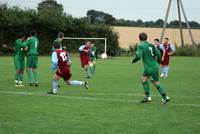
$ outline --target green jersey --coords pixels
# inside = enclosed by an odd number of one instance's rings
[[[60,50],[62,50],[62,43],[60,42],[62,42],[60,38],[58,38],[54,40],[54,42],[58,42],[60,45]],[[55,51],[55,49],[52,45],[52,51]]]
[[[158,62],[160,62],[161,56],[160,52],[158,50],[154,45],[149,43],[146,41],[145,41],[141,43],[137,49],[135,58],[134,58],[132,62],[134,63],[141,59],[141,57],[144,65],[144,70],[148,72],[152,72],[157,71],[159,70],[159,66]]]
[[[90,57],[96,57],[96,53],[97,49],[95,46],[93,46],[90,51]]]
[[[20,58],[18,59],[22,59],[23,61],[25,53],[24,50],[25,46],[26,47],[25,43],[22,43],[24,42],[20,39],[17,39],[15,42],[15,46],[14,49],[15,47],[15,52],[14,56]]]
[[[26,44],[28,48],[28,55],[38,55],[38,49],[39,41],[37,37],[33,36],[31,37],[29,37],[31,38],[26,41]]]

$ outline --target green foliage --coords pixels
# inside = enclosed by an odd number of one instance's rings
[[[105,13],[101,11],[92,10],[88,10],[87,13],[87,17],[89,20],[91,24],[95,24],[99,23],[112,25],[114,23],[115,19],[113,16],[107,13]]]
[[[180,56],[196,56],[200,57],[200,45],[199,43],[195,49],[194,47],[190,45],[186,45],[182,47],[177,47],[176,45],[176,50],[175,55]]]
[[[96,24],[94,25],[89,23],[87,18],[75,18],[63,12],[63,6],[60,4],[53,0],[45,0],[38,4],[38,11],[30,9],[23,10],[17,7],[9,7],[5,4],[0,4],[0,25],[1,29],[0,34],[0,46],[2,47],[3,44],[6,44],[12,48],[19,32],[24,32],[28,35],[30,30],[35,29],[38,33],[38,37],[40,41],[39,50],[39,54],[49,54],[51,51],[53,39],[54,41],[57,37],[57,32],[61,31],[65,33],[65,36],[72,37],[103,37],[107,38],[108,54],[111,55],[113,51],[116,51],[119,47],[118,38],[118,34],[114,32],[110,26],[103,24]],[[79,41],[71,41],[63,43],[65,44],[70,52],[78,52],[78,46],[84,43],[83,39]],[[98,48],[99,52],[103,52],[104,42],[95,42],[101,48]],[[1,49],[0,54],[4,54],[12,51],[6,49]]]

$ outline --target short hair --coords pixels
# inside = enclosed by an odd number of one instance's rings
[[[142,41],[146,41],[147,39],[148,38],[146,33],[143,32],[139,34],[139,39]]]
[[[53,42],[53,46],[55,49],[59,49],[61,46],[59,42],[55,41]]]
[[[58,32],[57,37],[59,38],[63,38],[64,37],[64,33],[62,32]]]
[[[31,30],[30,33],[31,36],[36,36],[37,35],[37,31],[35,30]]]
[[[21,32],[17,34],[17,37],[20,38],[26,37],[26,34],[22,32]]]
[[[167,37],[164,38],[167,40],[169,40],[169,38]]]
[[[158,38],[157,38],[155,39],[153,40],[159,42],[160,42]]]

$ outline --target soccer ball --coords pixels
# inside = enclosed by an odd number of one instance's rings
[[[101,56],[102,59],[107,59],[107,54],[105,53],[104,52]]]

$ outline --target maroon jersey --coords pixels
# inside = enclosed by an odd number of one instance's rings
[[[58,66],[61,71],[63,69],[66,68],[64,69],[69,68],[68,62],[69,58],[68,53],[67,52],[63,50],[57,50],[59,49],[55,50],[55,51],[57,54],[58,62]]]
[[[58,63],[59,70],[56,71],[56,74],[61,77],[66,81],[67,81],[71,78],[72,74],[70,72],[70,66],[68,65],[69,57],[68,53],[67,52],[63,50],[58,50],[58,49],[54,51],[57,53]]]
[[[85,45],[82,51],[80,51],[80,54],[81,64],[83,68],[84,66],[89,64],[90,60],[89,53],[90,47],[86,46]],[[88,53],[83,51],[84,50],[88,50]]]
[[[168,45],[164,44],[163,46],[165,51],[164,59],[165,60],[161,62],[161,65],[168,65],[169,64],[169,60],[170,58],[168,57],[171,57],[167,54],[171,51],[170,47],[170,44],[166,44]]]

